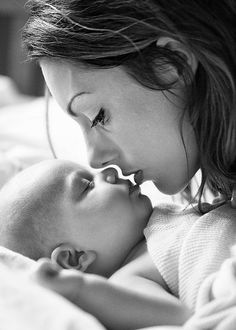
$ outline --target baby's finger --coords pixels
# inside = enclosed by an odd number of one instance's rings
[[[35,266],[32,270],[31,278],[37,281],[44,280],[50,278],[52,278],[57,277],[60,271],[60,267],[57,265],[51,262],[50,259],[44,258],[42,258],[38,260]]]

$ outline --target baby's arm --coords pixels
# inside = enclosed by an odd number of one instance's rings
[[[146,251],[137,258],[131,262],[109,280],[97,275],[87,274],[72,270],[50,271],[53,265],[48,262],[41,263],[40,267],[35,274],[38,282],[43,285],[61,294],[81,308],[97,317],[108,329],[134,329],[156,325],[161,325],[165,324],[172,325],[179,325],[184,323],[190,315],[189,311],[184,307],[178,299],[167,292],[158,282],[160,278],[156,269],[153,265],[147,252]]]

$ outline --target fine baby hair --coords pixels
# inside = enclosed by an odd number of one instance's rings
[[[50,257],[50,249],[55,237],[57,237],[58,228],[60,228],[60,223],[57,224],[55,201],[59,198],[60,191],[57,191],[49,187],[43,191],[40,188],[35,174],[26,169],[17,174],[1,188],[0,193],[0,245],[24,255],[32,259],[36,260],[42,257]],[[36,168],[36,164],[31,168]]]
[[[143,85],[154,90],[174,92],[177,81],[166,81],[164,73],[170,66],[174,67],[184,85],[186,98],[184,114],[179,124],[182,128],[184,116],[188,117],[194,129],[198,143],[202,180],[199,192],[201,197],[206,184],[215,194],[219,193],[226,199],[231,198],[233,188],[236,182],[236,116],[235,67],[236,63],[235,34],[235,26],[236,6],[233,0],[212,1],[190,0],[191,1],[175,0],[166,1],[158,0],[131,0],[127,1],[119,0],[70,0],[66,1],[58,0],[29,0],[28,5],[30,17],[23,31],[23,41],[28,53],[28,58],[39,60],[44,57],[61,59],[89,67],[106,68],[123,66],[127,73]],[[181,49],[190,52],[197,62],[195,72],[184,55],[184,51],[179,51],[175,46],[173,50],[171,40],[175,40]],[[158,43],[161,37],[169,38],[170,42],[163,45]]]

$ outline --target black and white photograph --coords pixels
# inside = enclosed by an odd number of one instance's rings
[[[236,330],[236,0],[0,0],[0,330]]]

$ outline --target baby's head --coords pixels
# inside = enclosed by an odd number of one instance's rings
[[[6,247],[36,260],[41,257],[51,257],[64,268],[74,268],[107,276],[113,272],[120,266],[134,246],[143,238],[143,230],[150,216],[152,209],[149,199],[139,193],[139,187],[132,185],[130,181],[119,178],[117,172],[114,168],[108,168],[100,172],[92,172],[72,162],[59,160],[52,160],[39,163],[23,171],[14,177],[0,192],[0,244]]]

